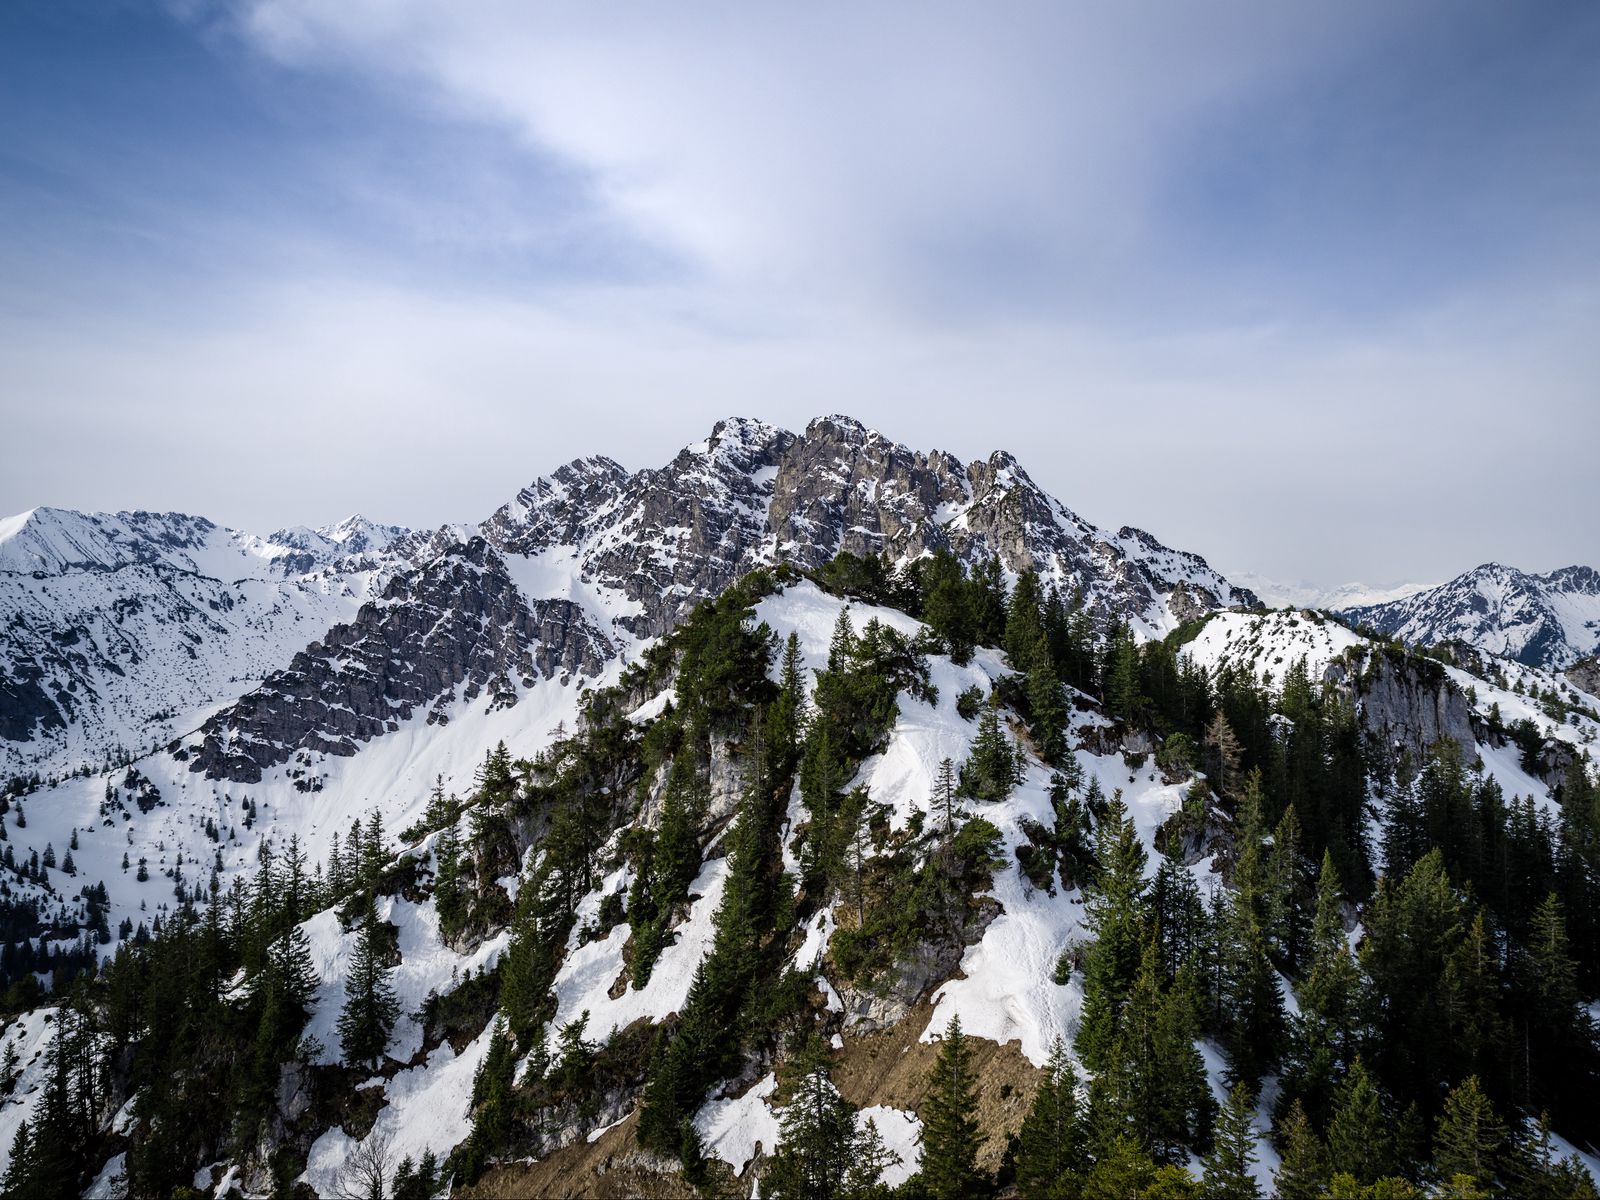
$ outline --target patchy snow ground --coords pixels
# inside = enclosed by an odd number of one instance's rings
[[[0,1105],[0,1175],[9,1164],[11,1151],[18,1128],[25,1121],[32,1123],[35,1113],[42,1102],[45,1085],[48,1079],[48,1053],[56,1034],[56,1016],[59,1010],[52,1007],[24,1013],[11,1022],[0,1036],[0,1055],[8,1048],[14,1048],[18,1057],[19,1077],[10,1097]]]
[[[424,1064],[399,1072],[383,1086],[386,1101],[369,1136],[388,1136],[394,1161],[409,1155],[414,1163],[430,1150],[441,1160],[467,1137],[471,1129],[469,1109],[474,1075],[488,1052],[493,1033],[492,1024],[458,1056],[447,1042],[432,1052]],[[302,1176],[320,1195],[335,1195],[338,1171],[358,1143],[336,1125],[323,1134],[310,1148],[307,1170]]]
[[[559,1028],[588,1010],[587,1038],[599,1042],[643,1017],[658,1021],[680,1010],[688,994],[696,968],[709,951],[714,935],[712,920],[721,900],[727,872],[727,858],[717,858],[705,864],[689,890],[693,900],[688,918],[676,930],[677,940],[661,953],[643,990],[630,986],[614,1000],[608,993],[624,970],[622,952],[631,932],[626,922],[617,926],[606,936],[573,950],[565,959],[556,977],[557,1013],[547,1029],[553,1053]]]
[[[740,1096],[712,1099],[702,1106],[693,1122],[702,1139],[706,1152],[731,1165],[736,1174],[741,1174],[759,1149],[770,1155],[777,1146],[780,1130],[778,1117],[768,1102],[776,1090],[776,1076],[769,1073]]]
[[[423,1046],[423,1031],[417,1018],[429,994],[447,992],[468,975],[492,967],[510,939],[506,931],[483,943],[469,954],[457,954],[441,943],[435,902],[431,897],[421,905],[398,897],[380,897],[377,906],[378,918],[398,926],[401,961],[388,977],[402,1011],[386,1051],[388,1058],[407,1063]],[[337,1022],[345,1000],[345,982],[351,957],[359,937],[359,930],[343,931],[333,909],[315,915],[301,925],[309,937],[312,961],[320,980],[312,1014],[303,1036],[316,1038],[323,1048],[316,1061],[328,1065],[341,1059]]]

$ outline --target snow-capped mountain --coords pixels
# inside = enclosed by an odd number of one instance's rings
[[[1600,572],[1588,566],[1570,566],[1545,574],[1532,574],[1491,562],[1439,586],[1414,595],[1382,603],[1345,607],[1342,617],[1414,644],[1425,645],[1451,640],[1462,640],[1488,653],[1547,668],[1563,668],[1600,650]]]
[[[425,707],[438,720],[458,689],[512,697],[509,683],[559,671],[595,677],[605,663],[669,629],[683,612],[757,566],[782,561],[817,568],[841,550],[903,559],[944,548],[969,561],[996,555],[1011,572],[1032,567],[1101,616],[1122,615],[1145,635],[1161,634],[1194,615],[1255,600],[1193,554],[1172,550],[1141,530],[1099,531],[1042,491],[1008,453],[965,465],[944,452],[916,453],[846,417],[827,417],[798,435],[754,420],[727,420],[661,468],[630,472],[606,457],[580,458],[528,486],[480,525],[422,535],[352,517],[331,527],[284,529],[262,539],[181,514],[86,514],[40,509],[0,524],[0,641],[7,670],[0,691],[0,771],[50,773],[104,762],[198,728],[205,747],[192,761],[209,775],[243,781],[305,749],[342,755]],[[429,611],[451,616],[441,623],[423,621]]]
[[[0,522],[0,773],[50,773],[102,765],[194,727],[205,710],[238,697],[340,621],[349,620],[401,559],[380,552],[406,531],[369,525],[357,518],[302,537],[261,537],[220,526],[204,518],[172,513],[87,514],[43,507]]]
[[[1597,712],[1549,670],[1507,662],[1473,670],[1402,652],[1314,611],[1261,612],[1253,593],[1140,530],[1099,531],[1041,491],[1009,454],[972,463],[904,448],[846,418],[828,417],[795,434],[754,421],[725,421],[662,467],[631,472],[603,456],[579,459],[536,481],[480,524],[416,534],[360,520],[254,538],[190,516],[35,512],[0,526],[2,748],[19,762],[95,768],[20,789],[0,803],[5,891],[29,951],[111,955],[194,911],[219,912],[231,938],[282,892],[311,885],[320,899],[293,911],[306,948],[306,1001],[266,1066],[265,1114],[248,1138],[210,1109],[185,1122],[210,1131],[175,1157],[183,1182],[212,1195],[267,1195],[287,1178],[322,1196],[350,1192],[349,1164],[365,1151],[455,1163],[464,1195],[569,1195],[603,1177],[609,1194],[683,1194],[676,1160],[642,1138],[644,1098],[718,941],[726,898],[756,877],[737,858],[760,852],[771,876],[799,879],[826,814],[797,778],[762,791],[764,689],[795,686],[810,712],[803,741],[851,724],[826,718],[843,693],[817,679],[840,645],[860,680],[899,670],[880,738],[847,763],[827,794],[871,800],[854,846],[856,891],[806,882],[774,909],[763,978],[797,973],[807,1015],[839,1062],[839,1089],[896,1155],[882,1182],[900,1184],[923,1157],[924,1083],[952,1017],[971,1037],[993,1172],[1059,1037],[1072,1040],[1084,1020],[1088,982],[1074,961],[1094,934],[1093,910],[1068,862],[1097,807],[1118,804],[1149,866],[1206,894],[1227,890],[1235,823],[1205,773],[1202,721],[1181,738],[1061,685],[1063,750],[1051,761],[1015,696],[1019,668],[993,637],[956,659],[924,606],[866,603],[776,564],[819,567],[842,550],[905,559],[937,550],[1029,569],[1148,637],[1179,629],[1175,653],[1213,680],[1253,676],[1265,685],[1252,747],[1305,735],[1316,754],[1262,752],[1318,781],[1339,754],[1339,794],[1377,852],[1396,806],[1355,742],[1419,761],[1450,740],[1474,773],[1555,821],[1569,777],[1600,737]],[[680,1122],[735,1195],[762,1194],[786,1110],[781,1043],[759,1032],[733,1067],[685,1100]],[[148,1187],[162,1078],[196,1092],[220,1044],[258,1045],[258,1026],[222,1022],[164,1073],[112,1073],[81,1168],[88,1195],[168,1194]],[[537,1046],[562,1062],[576,1046],[570,1094],[543,1093],[538,1142],[496,1142],[475,1191],[463,1152],[490,1127],[478,1080],[509,1070],[508,1088],[540,1086],[533,1042],[509,1052],[501,1039],[539,958]],[[940,864],[938,783],[946,768],[976,760],[988,719],[1014,785],[971,806],[994,836],[992,861],[971,879]],[[71,1025],[66,1011],[34,1006],[0,1030],[19,1067],[0,1117],[0,1169],[21,1126],[48,1110],[51,1052]],[[364,939],[376,929],[398,1010],[370,1060],[352,1064],[341,1026]],[[647,916],[678,761],[692,764],[699,801],[681,895]],[[252,1014],[268,966],[228,963],[205,1002]],[[1299,665],[1338,702],[1291,719],[1273,707]],[[1201,1087],[1226,1099],[1232,1053],[1213,1034],[1195,1042]],[[798,670],[729,649],[760,625],[793,642]],[[488,800],[486,751],[504,744],[513,799]],[[334,879],[369,867],[370,927]],[[586,866],[553,884],[541,865],[583,843]],[[771,804],[771,841],[740,838],[744,815]],[[1261,1137],[1253,1174],[1270,1191],[1279,1156]],[[635,965],[652,918],[664,934],[643,979]],[[909,895],[906,941],[876,932]],[[736,677],[725,726],[699,714]],[[690,613],[734,588],[751,603]],[[351,826],[384,830],[355,853]],[[1270,1098],[1257,1105],[1256,1130],[1271,1126]],[[691,647],[723,650],[710,670]],[[862,945],[889,956],[869,971]]]

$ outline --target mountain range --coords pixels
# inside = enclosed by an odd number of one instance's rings
[[[1023,1160],[1024,1118],[1064,1043],[1086,1046],[1109,869],[1149,906],[1179,902],[1196,955],[1223,972],[1225,931],[1244,918],[1239,864],[1265,863],[1306,931],[1319,878],[1318,935],[1345,953],[1392,911],[1379,877],[1431,871],[1430,836],[1460,856],[1463,895],[1488,895],[1509,964],[1546,886],[1566,888],[1575,970],[1591,1012],[1600,938],[1600,873],[1576,831],[1600,725],[1593,673],[1600,586],[1587,567],[1536,576],[1488,565],[1441,586],[1381,597],[1350,589],[1289,606],[1136,528],[1096,528],[1049,494],[1005,451],[973,462],[901,445],[845,416],[825,416],[798,434],[750,419],[725,420],[662,466],[631,471],[603,455],[577,459],[534,481],[478,523],[415,531],[363,519],[250,535],[192,515],[38,509],[0,522],[0,960],[8,986],[0,1048],[0,1162],[71,1140],[62,1194],[369,1195],[352,1165],[383,1164],[390,1196],[399,1160],[438,1162],[460,1195],[773,1195],[802,1027],[829,1059],[850,1129],[882,1140],[881,1183],[915,1190],[940,1120],[929,1094],[957,1018],[974,1048],[978,1167],[997,1188]],[[1161,1024],[1205,1018],[1163,1070],[1224,1105],[1252,1048],[1221,1016],[1232,994],[1221,986],[1206,1004],[1163,1007]],[[1289,1148],[1271,1098],[1293,1088],[1302,1025],[1281,1014],[1280,1052],[1262,1035],[1261,1090],[1236,1124],[1255,1158],[1240,1169],[1271,1195]],[[1587,1067],[1536,1066],[1554,1115],[1545,1168],[1600,1173]],[[1252,977],[1292,1014],[1316,1002],[1291,933],[1273,927]],[[1409,1088],[1433,1106],[1460,1079],[1407,1074],[1422,1026],[1397,1036],[1406,1054],[1374,1057],[1388,1106]],[[371,1053],[356,1054],[347,1016],[375,977],[386,976],[395,1006]],[[83,1059],[75,1133],[52,1126],[68,1042]],[[1162,1153],[1210,1179],[1198,1124]],[[1553,1064],[1577,1053],[1533,1034],[1506,1061]],[[962,568],[887,578],[842,555]],[[104,960],[101,988],[66,1004],[66,980]],[[1470,644],[1478,655],[1421,656],[1392,641]],[[1484,1071],[1503,1113],[1523,1077]],[[1396,961],[1449,961],[1442,945],[1396,951]],[[1444,874],[1407,892],[1454,896]],[[1443,939],[1470,926],[1453,907]]]
[[[260,537],[179,513],[86,514],[41,508],[0,523],[0,773],[51,773],[104,763],[203,727],[209,742],[204,770],[245,779],[304,745],[342,752],[461,687],[506,696],[552,674],[596,676],[605,663],[664,633],[687,607],[716,594],[754,566],[781,560],[816,568],[841,551],[906,559],[942,547],[967,562],[994,555],[1011,571],[1030,565],[1102,616],[1123,615],[1148,637],[1208,611],[1255,601],[1193,554],[1170,549],[1140,529],[1099,530],[1044,493],[1008,453],[965,465],[946,452],[916,453],[847,418],[829,416],[799,435],[751,420],[726,420],[663,467],[630,472],[606,457],[579,458],[531,484],[478,525],[417,533],[355,517],[323,529],[291,528]],[[315,691],[322,711],[344,714],[332,729],[307,707]]]

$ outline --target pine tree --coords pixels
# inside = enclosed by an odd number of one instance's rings
[[[1206,1196],[1212,1200],[1259,1200],[1261,1193],[1251,1167],[1257,1160],[1253,1125],[1254,1099],[1247,1085],[1242,1080],[1233,1086],[1218,1118],[1212,1151],[1204,1158],[1204,1187]]]
[[[353,1067],[371,1067],[376,1065],[386,1049],[391,1030],[399,1014],[399,1007],[388,979],[389,969],[383,964],[386,951],[381,925],[370,914],[359,934],[346,979],[346,999],[337,1026],[346,1063]]]
[[[1449,1092],[1434,1138],[1434,1171],[1439,1180],[1450,1181],[1459,1176],[1469,1177],[1485,1188],[1493,1181],[1498,1169],[1498,1157],[1505,1138],[1506,1129],[1498,1120],[1488,1099],[1483,1093],[1475,1076],[1471,1076]]]
[[[980,1143],[976,1118],[975,1080],[970,1051],[957,1016],[948,1024],[930,1080],[923,1114],[921,1179],[926,1192],[937,1200],[963,1200],[988,1193],[990,1181],[978,1169],[976,1159]]]
[[[1048,1200],[1078,1177],[1087,1163],[1086,1131],[1078,1099],[1076,1074],[1063,1040],[1056,1039],[1031,1108],[1021,1127],[1015,1158],[1017,1194],[1025,1200]]]

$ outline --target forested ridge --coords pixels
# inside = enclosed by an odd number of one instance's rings
[[[708,1152],[694,1117],[724,1083],[775,1074],[781,1137],[756,1164],[762,1196],[811,1197],[1551,1196],[1595,1195],[1592,1178],[1553,1142],[1600,1143],[1600,1055],[1591,1000],[1600,993],[1600,790],[1587,755],[1572,755],[1551,802],[1511,795],[1448,738],[1416,754],[1368,735],[1352,691],[1292,660],[1273,678],[1233,662],[1208,670],[1184,653],[1198,627],[1146,642],[1025,572],[1010,583],[995,562],[969,570],[943,552],[901,566],[843,554],[808,578],[831,595],[918,619],[916,633],[842,609],[820,668],[808,673],[798,636],[778,637],[755,610],[801,580],[792,568],[755,572],[698,608],[610,686],[587,691],[573,727],[527,761],[489,747],[470,795],[435,794],[422,823],[388,832],[376,812],[348,832],[325,863],[308,863],[297,842],[264,850],[253,876],[178,887],[176,907],[134,930],[99,967],[62,964],[47,999],[24,964],[7,968],[13,1014],[53,1004],[42,1104],[14,1136],[5,1197],[79,1196],[111,1153],[125,1153],[129,1195],[190,1195],[208,1163],[237,1164],[241,1192],[304,1195],[307,1153],[321,1129],[371,1130],[375,1114],[360,1084],[380,1072],[400,1011],[391,986],[400,931],[379,916],[382,897],[432,903],[443,943],[458,950],[506,938],[491,966],[426,999],[418,1061],[438,1046],[491,1037],[470,1089],[471,1133],[438,1158],[353,1164],[340,1186],[412,1199],[470,1187],[497,1164],[543,1156],[633,1112],[638,1145],[688,1192],[743,1195],[750,1183]],[[916,1160],[885,1182],[897,1154],[834,1086],[841,1016],[796,954],[818,917],[828,913],[827,976],[841,987],[887,988],[908,959],[956,963],[995,918],[994,877],[1012,870],[1040,894],[1081,896],[1085,936],[1062,934],[1052,986],[1081,988],[1081,1019],[1062,1029],[1019,1128],[980,1127],[967,1033],[950,1020],[927,1078]],[[589,1030],[587,1013],[558,1023],[557,976],[571,952],[627,926],[621,989],[644,989],[685,930],[703,870],[726,859],[710,940],[681,1006],[663,1021]],[[953,697],[969,737],[903,823],[859,780],[909,702],[938,702],[930,658],[965,664],[981,653],[1007,664],[992,686]],[[331,909],[354,940],[337,1027],[337,1063],[304,1035],[319,987],[304,922]],[[1120,755],[1184,785],[1184,800],[1146,844],[1122,794],[1083,769],[1086,753]],[[1049,771],[1049,810],[1010,851],[991,817],[1032,768]],[[1366,650],[1428,678],[1434,661],[1382,640]],[[1267,1127],[1277,1166],[1263,1182],[1258,1129]],[[1215,1097],[1206,1054],[1220,1055],[1226,1100]],[[650,719],[630,715],[670,692]],[[1499,728],[1509,745],[1539,734]]]

